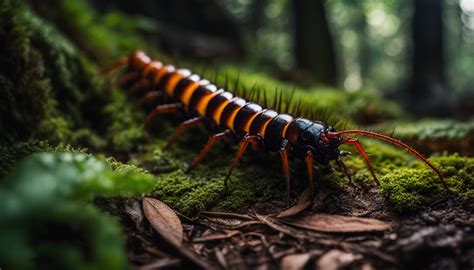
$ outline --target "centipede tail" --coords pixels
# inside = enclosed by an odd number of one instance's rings
[[[192,117],[180,125],[169,139],[164,149],[171,147],[189,127],[209,122],[221,130],[212,136],[189,166],[188,172],[199,164],[218,141],[232,135],[242,138],[235,156],[224,179],[226,186],[234,169],[245,152],[249,144],[262,145],[271,152],[279,152],[282,163],[284,177],[287,189],[287,201],[289,201],[291,182],[288,157],[292,156],[305,161],[310,185],[314,186],[313,163],[326,164],[335,160],[350,180],[350,175],[340,156],[341,152],[338,148],[342,144],[354,145],[365,161],[375,182],[379,183],[369,159],[358,139],[342,137],[346,134],[356,134],[381,139],[405,149],[421,160],[438,175],[444,187],[448,189],[441,174],[428,160],[415,150],[407,145],[386,135],[360,130],[337,131],[323,121],[313,121],[299,116],[305,113],[313,114],[314,110],[306,111],[298,100],[292,108],[289,104],[293,98],[293,93],[284,99],[281,91],[276,91],[272,109],[268,108],[269,100],[263,91],[263,104],[259,104],[260,94],[255,85],[243,95],[253,99],[257,102],[250,102],[227,90],[230,83],[226,75],[224,87],[218,86],[187,69],[182,69],[153,60],[144,53],[137,50],[126,59],[121,59],[106,69],[107,73],[121,67],[126,67],[126,71],[118,83],[128,88],[127,95],[136,100],[136,105],[142,107],[150,102],[165,101],[170,103],[156,105],[146,116],[145,126],[149,127],[159,115],[166,113],[175,113],[179,111],[185,111]],[[284,108],[292,111],[296,116],[278,112]],[[234,89],[239,90],[239,78],[234,85]]]

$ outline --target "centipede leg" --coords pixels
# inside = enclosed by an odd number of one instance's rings
[[[247,134],[242,140],[239,146],[239,148],[233,161],[229,169],[224,181],[225,186],[227,186],[228,179],[229,179],[231,175],[233,170],[238,163],[243,154],[247,148],[249,143],[256,144],[260,141],[261,137],[256,135],[249,135]]]
[[[123,66],[127,65],[128,63],[128,58],[126,57],[122,58],[121,58],[107,67],[103,70],[100,72],[104,75],[107,75],[114,70]]]
[[[131,82],[135,80],[139,79],[139,73],[137,72],[132,71],[125,74],[118,80],[118,84],[122,86]]]
[[[198,165],[207,154],[215,143],[221,139],[228,136],[232,134],[231,130],[226,130],[226,131],[213,135],[192,162],[190,166],[188,168],[186,172],[190,172],[194,167]]]
[[[370,161],[367,154],[358,140],[353,138],[347,138],[342,142],[345,144],[351,144],[355,146],[357,150],[364,160],[367,165],[368,168],[377,185],[380,185],[380,183],[377,178],[374,171]]]
[[[130,97],[131,97],[139,92],[144,89],[150,88],[152,85],[151,81],[150,80],[145,78],[146,79],[142,79],[134,83],[130,89],[129,91],[128,89],[127,96]]]
[[[353,185],[352,179],[350,175],[346,165],[345,164],[342,159],[338,158],[336,161],[336,162],[338,165],[341,171],[345,172],[344,173],[348,179],[349,180],[349,184]]]
[[[147,93],[135,103],[135,106],[138,107],[143,107],[146,103],[150,101],[163,99],[167,96],[166,95],[163,91],[151,91]]]
[[[312,190],[314,190],[314,177],[313,158],[313,152],[310,150],[308,150],[306,154],[305,162],[306,164],[308,176],[308,179],[310,183]]]
[[[148,127],[152,120],[157,116],[164,113],[169,113],[179,111],[183,107],[182,103],[173,103],[169,104],[165,104],[156,106],[147,116],[145,120],[145,127]]]
[[[167,150],[182,134],[185,130],[195,125],[202,124],[204,123],[205,118],[203,117],[196,117],[191,119],[190,119],[180,124],[180,125],[175,131],[168,141],[166,145],[164,146],[163,150]]]
[[[288,154],[287,152],[289,147],[289,143],[286,139],[281,143],[280,147],[279,152],[282,163],[286,186],[287,188],[287,204],[289,205],[290,198],[291,184],[289,165],[288,158]]]

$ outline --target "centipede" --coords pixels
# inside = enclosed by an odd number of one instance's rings
[[[238,148],[224,179],[224,183],[226,187],[233,170],[250,145],[257,145],[269,152],[279,153],[287,194],[287,202],[289,202],[291,189],[290,158],[300,159],[306,166],[308,181],[314,187],[314,164],[327,165],[331,162],[337,164],[351,182],[350,174],[343,160],[342,152],[339,148],[343,144],[353,146],[363,159],[376,185],[380,184],[370,160],[359,139],[350,136],[363,136],[378,139],[404,149],[420,160],[436,174],[444,189],[450,191],[440,171],[420,153],[412,147],[390,136],[361,129],[337,130],[323,121],[312,120],[289,113],[283,113],[256,102],[249,101],[235,94],[235,92],[219,86],[188,69],[180,68],[152,59],[144,51],[134,51],[129,56],[120,59],[104,70],[107,73],[119,69],[125,70],[118,80],[120,85],[128,86],[127,95],[136,99],[136,104],[141,106],[147,102],[165,100],[152,108],[144,120],[145,127],[149,127],[158,115],[185,111],[189,119],[181,123],[166,143],[165,150],[175,143],[186,130],[193,126],[209,123],[218,128],[187,168],[187,173],[200,164],[208,153],[217,142],[227,137],[237,138]]]

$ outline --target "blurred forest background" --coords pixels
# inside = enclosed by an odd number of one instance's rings
[[[470,117],[473,113],[474,57],[474,0],[386,0],[382,1],[354,0],[300,0],[296,1],[282,0],[269,1],[235,0],[188,0],[166,1],[138,0],[133,2],[125,1],[93,1],[93,5],[104,12],[116,9],[129,13],[146,16],[156,21],[159,31],[150,33],[155,36],[156,45],[171,55],[208,61],[227,61],[232,59],[258,71],[264,70],[281,79],[295,82],[300,85],[323,84],[333,86],[352,92],[367,89],[379,91],[385,96],[399,101],[417,115]]]

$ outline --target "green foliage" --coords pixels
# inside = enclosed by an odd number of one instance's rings
[[[85,203],[95,196],[136,196],[153,189],[155,185],[154,177],[126,166],[117,171],[113,171],[111,166],[104,160],[100,160],[83,154],[61,153],[44,153],[32,155],[20,162],[11,173],[2,180],[0,188],[0,203],[3,207],[0,210],[0,259],[3,267],[15,269],[51,268],[62,269],[127,269],[127,263],[124,245],[120,230],[115,221]]]
[[[6,175],[11,168],[16,162],[25,157],[31,154],[39,152],[61,152],[82,153],[85,151],[81,150],[75,149],[68,145],[60,144],[56,146],[52,146],[46,141],[31,140],[33,141],[21,142],[15,144],[9,145],[0,145],[0,178]]]

